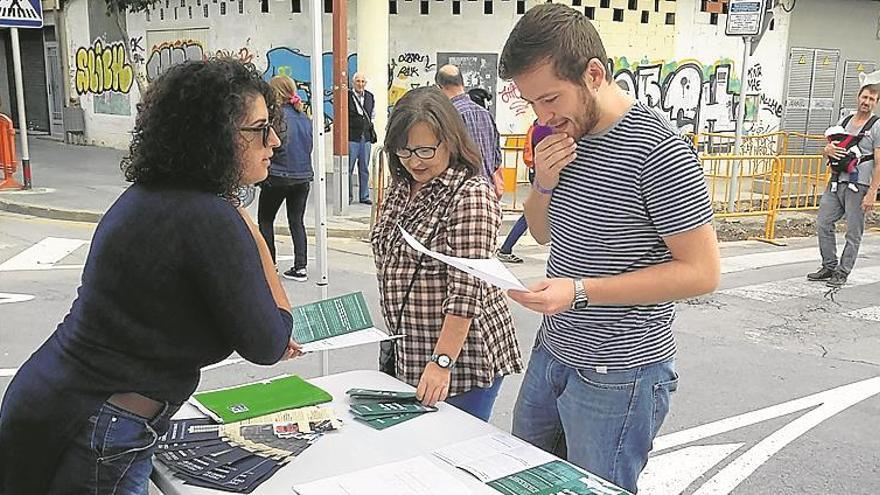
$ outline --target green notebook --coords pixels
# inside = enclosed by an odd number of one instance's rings
[[[241,386],[194,394],[191,400],[202,412],[223,423],[230,423],[285,410],[315,405],[332,401],[330,394],[295,375],[288,375]]]

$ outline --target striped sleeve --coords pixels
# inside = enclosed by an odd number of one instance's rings
[[[713,213],[705,180],[697,157],[694,153],[680,137],[673,135],[662,141],[649,156],[645,163],[640,180],[640,185],[646,211],[660,236],[666,237],[692,230],[712,221]]]

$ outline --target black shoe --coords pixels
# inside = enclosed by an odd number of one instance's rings
[[[838,288],[844,286],[847,281],[847,274],[839,271],[835,271],[834,273],[826,283],[828,287]]]
[[[369,199],[365,199],[359,201],[360,204],[371,205],[373,204],[371,200]]]
[[[818,271],[811,273],[807,274],[807,279],[810,281],[826,281],[832,278],[832,277],[836,272],[833,270],[823,266]]]
[[[285,272],[281,275],[285,278],[299,282],[305,282],[308,280],[306,268],[293,269],[295,268],[291,268]]]

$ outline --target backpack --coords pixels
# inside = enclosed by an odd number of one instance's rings
[[[839,173],[848,172],[863,162],[874,160],[873,152],[857,158],[854,153],[849,152],[839,159],[829,159],[829,165],[834,172]],[[836,145],[847,150],[857,145],[866,134],[880,118],[873,114],[862,127],[858,134],[848,136],[841,141]],[[853,118],[853,115],[849,115],[843,121],[841,125],[845,128]]]

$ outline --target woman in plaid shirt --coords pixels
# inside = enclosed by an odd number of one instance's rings
[[[501,222],[500,206],[491,187],[480,175],[481,158],[453,104],[436,87],[411,90],[397,103],[389,121],[385,147],[389,154],[392,184],[371,239],[376,264],[381,304],[386,325],[394,333],[407,335],[396,342],[396,376],[417,388],[417,395],[425,405],[444,400],[484,420],[488,420],[503,377],[524,370],[510,313],[502,291],[430,257],[423,256],[408,245],[401,237],[399,225],[430,249],[452,256],[467,258],[488,258],[492,256]]]

